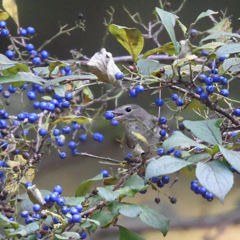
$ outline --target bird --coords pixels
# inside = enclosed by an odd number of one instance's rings
[[[150,153],[150,148],[154,145],[159,142],[160,135],[159,134],[160,128],[158,125],[158,118],[150,114],[144,109],[140,106],[136,104],[128,104],[121,106],[112,111],[115,115],[114,120],[118,120],[120,123],[124,124],[125,130],[125,138],[127,146],[131,149],[133,149],[137,146],[140,146],[144,153]],[[143,135],[144,139],[141,137]]]

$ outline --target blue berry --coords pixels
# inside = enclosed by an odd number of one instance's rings
[[[60,195],[62,192],[62,187],[60,185],[56,185],[54,188],[54,192],[58,192]]]
[[[40,65],[41,61],[40,57],[34,57],[32,61],[33,64],[36,65]]]
[[[178,94],[174,93],[175,94],[172,94],[171,98],[174,102],[175,101],[178,99]]]
[[[77,209],[79,213],[83,210],[83,206],[80,204],[78,204],[74,207]]]
[[[203,88],[201,87],[197,87],[195,92],[198,94],[201,94],[203,92]]]
[[[205,78],[208,77],[204,74],[202,74],[198,76],[198,79],[201,81],[205,81]]]
[[[6,29],[2,29],[0,35],[0,36],[5,37],[7,37],[9,35],[9,31]]]
[[[158,148],[157,150],[157,154],[160,156],[162,156],[164,153],[164,149],[162,148]]]
[[[74,207],[71,207],[69,213],[70,211],[71,216],[72,215],[78,214],[78,210]]]
[[[50,200],[51,202],[55,202],[57,199],[59,195],[55,192],[54,191],[51,195],[50,193]]]
[[[77,223],[79,223],[81,220],[81,216],[78,214],[74,214],[72,217],[72,222]]]
[[[25,220],[25,223],[28,224],[34,222],[34,219],[32,217],[28,216]]]
[[[93,135],[93,139],[96,141],[101,142],[104,140],[104,136],[102,134],[98,133],[94,133]]]
[[[67,214],[69,212],[69,208],[67,206],[63,206],[62,208],[62,212],[63,214]]]
[[[108,171],[106,170],[101,170],[103,171],[99,172],[103,174],[103,177],[108,177],[109,175]]]
[[[81,134],[79,137],[79,139],[82,143],[83,142],[87,140],[87,136],[85,134]]]
[[[219,81],[221,85],[227,85],[228,83],[228,82],[227,78],[223,77],[224,76],[219,76]]]
[[[136,91],[136,89],[131,89],[129,93],[130,96],[134,98],[136,98],[138,94]]]
[[[163,183],[161,179],[159,179],[157,183],[157,186],[160,188],[164,187],[165,184]]]
[[[25,50],[26,49],[28,51],[34,50],[34,45],[30,43],[26,44]]]
[[[20,35],[25,37],[26,35],[27,37],[27,30],[22,28],[20,30]]]
[[[63,99],[63,97],[56,94],[54,95],[56,96],[54,96],[56,100],[58,100],[60,103]]]
[[[207,85],[211,85],[213,83],[213,79],[210,77],[206,77],[205,80],[205,84]]]
[[[126,161],[127,160],[129,160],[133,158],[133,154],[129,153],[125,156]]]
[[[164,104],[164,103],[163,99],[159,98],[158,97],[155,101],[155,104],[158,106],[163,106]]]
[[[29,55],[33,57],[36,57],[37,55],[37,51],[35,50],[31,50],[30,52],[29,50]]]
[[[166,131],[163,129],[161,129],[159,133],[162,137],[166,136]]]
[[[36,212],[40,211],[41,210],[41,206],[38,204],[34,204],[33,207],[33,211]]]
[[[47,103],[46,108],[46,110],[53,112],[55,109],[55,105],[51,103]]]
[[[71,132],[71,128],[68,126],[66,126],[62,128],[62,133],[65,134],[69,134]]]
[[[81,235],[80,239],[85,239],[87,236],[88,235],[84,232],[79,232],[80,237]]]
[[[29,186],[30,187],[34,185],[30,182],[27,182],[25,185],[26,190]]]
[[[0,23],[0,28],[5,28],[7,25],[5,21],[1,20]]]
[[[212,93],[214,92],[215,87],[212,85],[208,85],[206,89],[207,93],[211,94]]]
[[[5,54],[9,59],[12,59],[14,56],[14,52],[11,50],[7,50]]]
[[[144,87],[141,85],[137,85],[135,89],[138,95],[138,93],[140,93],[144,92]]]
[[[226,97],[230,94],[229,93],[228,89],[222,89],[220,92],[220,94]]]
[[[71,66],[68,65],[64,67],[64,71],[67,73],[71,71]]]
[[[122,72],[118,72],[115,74],[115,78],[118,80],[121,80],[123,77],[123,73]]]
[[[65,152],[61,152],[59,155],[60,158],[62,159],[66,158],[66,153]]]
[[[209,55],[209,51],[205,50],[202,50],[202,55],[204,56],[208,56]]]
[[[143,190],[138,192],[141,194],[146,194],[147,193],[147,189]]]
[[[21,217],[24,218],[28,217],[29,216],[29,212],[25,210],[21,212]]]
[[[182,154],[183,153],[179,150],[178,150],[174,152],[174,156],[177,158],[181,158]]]
[[[162,179],[161,179],[164,184],[168,184],[170,180],[171,179],[167,176],[163,176]]]
[[[116,126],[120,123],[116,120],[111,120],[111,124],[114,126]]]
[[[197,34],[197,30],[196,29],[192,29],[190,33],[190,35],[191,37],[195,37]]]
[[[40,129],[39,130],[39,135],[43,137],[46,136],[47,132],[47,129],[42,128]]]
[[[70,69],[70,71],[65,73],[65,76],[72,75],[72,71]]]
[[[157,183],[159,181],[159,177],[158,176],[156,177],[152,177],[152,179],[151,179],[153,183]]]
[[[160,117],[159,120],[160,124],[166,124],[167,121],[165,117]]]
[[[221,56],[220,55],[219,61],[224,61],[226,59],[225,55]]]
[[[173,148],[172,148],[169,150],[168,150],[167,154],[170,154],[174,152],[175,150],[174,146]]]
[[[68,108],[70,106],[70,102],[65,100],[61,103],[61,106],[64,108]]]
[[[42,59],[47,59],[49,56],[48,52],[44,50],[42,52],[41,50],[41,55]]]
[[[65,98],[68,102],[69,101],[73,98],[72,93],[69,92],[65,94]]]
[[[51,200],[50,195],[46,195],[44,199],[45,202],[47,203],[51,202]]]
[[[35,33],[35,29],[32,27],[28,27],[27,29],[27,33],[31,35],[33,35]]]
[[[200,187],[200,191],[199,189],[201,195],[204,196],[207,191],[206,188],[202,187]]]
[[[61,197],[59,197],[56,201],[57,205],[59,206],[63,206],[65,204],[65,200]]]
[[[205,194],[207,201],[211,202],[214,198],[214,195],[211,193],[206,192]]]
[[[61,223],[56,216],[55,218],[54,216],[53,220],[54,224],[56,224]]]
[[[240,108],[235,108],[234,113],[234,115],[239,116],[240,116]]]
[[[114,118],[114,113],[111,111],[107,111],[105,114],[105,118],[108,120],[110,120]]]
[[[212,76],[213,82],[219,82],[219,78],[218,74],[216,74]]]
[[[73,130],[75,130],[79,129],[80,125],[78,123],[74,123],[72,127]]]
[[[184,100],[183,99],[179,99],[176,101],[176,105],[179,106],[183,106],[184,104]]]
[[[190,188],[192,191],[196,191],[198,188],[199,187],[197,183],[192,183],[190,187]]]
[[[65,142],[61,140],[57,140],[57,145],[61,147],[61,146],[64,146],[65,145]],[[63,157],[61,157],[61,155],[60,156],[62,159]],[[67,157],[65,156],[65,157]],[[65,154],[66,155],[66,154]],[[64,155],[63,155],[64,156]]]
[[[32,91],[30,91],[29,90],[28,95],[29,100],[34,100],[36,98],[36,94]]]
[[[75,148],[71,150],[73,151],[71,152],[72,154],[72,156],[77,156],[78,152],[79,151]]]
[[[204,101],[208,99],[208,97],[207,93],[204,92],[200,94],[200,98],[203,102]]]
[[[73,149],[77,146],[76,142],[72,141],[70,141],[68,145],[69,147],[69,148]]]
[[[7,122],[4,120],[0,120],[0,129],[3,129],[7,127]]]
[[[17,88],[13,88],[11,84],[8,86],[8,91],[11,93],[15,93],[16,89]]]

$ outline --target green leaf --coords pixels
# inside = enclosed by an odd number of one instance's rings
[[[206,148],[206,146],[202,144],[196,142],[190,138],[186,136],[181,132],[179,131],[175,131],[170,137],[163,142],[163,147],[165,151],[167,151],[174,147],[182,146],[185,147],[190,148],[192,146],[203,148]]]
[[[5,75],[10,76],[15,75],[19,72],[29,72],[29,69],[27,65],[18,63],[15,63],[15,65],[8,68],[2,70],[3,75]]]
[[[56,94],[61,97],[65,97],[66,87],[65,85],[62,85],[58,86],[53,88],[53,89]]]
[[[216,53],[216,57],[217,59],[224,55],[236,53],[239,53],[240,51],[240,44],[238,43],[229,43],[231,44],[226,44],[217,49]]]
[[[207,33],[211,33],[224,31],[227,32],[232,30],[231,27],[231,18],[230,20],[227,16],[227,18],[224,18],[215,25],[214,26],[213,28],[207,30]]]
[[[180,170],[180,169],[192,164],[193,163],[189,162],[170,156],[164,156],[157,159],[152,159],[148,165],[147,166],[145,174],[145,183],[149,181],[150,178],[158,176],[165,175],[176,172],[176,171]]]
[[[49,72],[52,73],[56,67],[63,67],[68,66],[68,64],[58,61],[56,62],[51,62],[48,67]]]
[[[205,17],[207,17],[213,14],[218,14],[218,12],[215,12],[211,10],[207,10],[206,12],[202,12],[197,18],[193,24],[194,24],[198,23],[196,22]]]
[[[222,65],[224,71],[228,71],[228,70],[232,73],[239,72],[240,70],[240,58],[236,57],[231,58],[225,59]]]
[[[201,42],[208,40],[212,40],[213,39],[215,40],[220,37],[225,36],[229,37],[229,38],[233,37],[239,39],[240,39],[240,35],[236,33],[227,32],[221,31],[213,33],[206,37],[201,40]]]
[[[203,161],[211,158],[211,154],[205,152],[203,153],[195,154],[191,156],[191,157],[187,159],[187,161],[192,163],[195,164],[199,162],[202,162]]]
[[[187,31],[187,27],[183,24],[181,23],[179,19],[176,19],[176,21],[177,21],[179,25],[182,30],[183,34],[185,35]]]
[[[219,149],[221,153],[222,153],[224,157],[232,166],[234,168],[239,172],[240,172],[240,153],[236,151],[230,150],[227,149],[220,145],[219,144]]]
[[[19,236],[19,235],[23,237],[24,236],[26,236],[33,233],[39,229],[39,224],[36,222],[32,222],[34,223],[31,223],[23,227],[16,230],[17,231],[12,232],[8,235],[9,237],[18,236]]]
[[[69,122],[73,121],[78,123],[81,124],[88,124],[92,122],[92,120],[93,119],[89,118],[83,116],[67,115],[69,116],[62,117],[58,119],[54,122],[53,121],[53,125],[54,125],[60,122]]]
[[[198,138],[212,145],[219,144],[221,145],[222,144],[222,140],[221,133],[218,126],[219,122],[218,118],[217,120],[210,120],[196,121],[184,120],[183,122],[184,126],[188,129]]]
[[[112,213],[116,215],[120,214],[122,215],[133,219],[137,217],[142,211],[142,210],[141,206],[135,204],[131,204],[120,202],[111,202],[108,206]]]
[[[172,42],[168,42],[170,43],[167,43],[160,47],[152,49],[148,51],[143,55],[142,59],[144,59],[151,55],[161,52],[166,53],[168,53],[170,56],[176,54],[176,52],[174,46]]]
[[[45,101],[51,101],[52,99],[52,97],[50,96],[42,96],[42,99]]]
[[[169,228],[169,224],[170,220],[164,216],[160,214],[156,211],[146,206],[142,206],[142,212],[139,217],[140,217],[141,221],[142,221],[152,227],[157,229],[161,231],[164,236],[166,236],[167,233]]]
[[[115,216],[115,214],[114,216],[111,212],[105,211],[99,211],[101,212],[97,212],[92,215],[91,219],[99,222],[100,223],[100,227],[102,228],[108,226],[113,220]]]
[[[221,46],[225,44],[221,42],[211,42],[206,44],[205,44],[192,50],[192,53],[194,53],[204,50],[208,50],[213,51],[217,48],[221,47]]]
[[[135,62],[136,62],[138,57],[142,50],[144,45],[144,39],[141,32],[138,29],[134,28],[128,28],[126,27],[113,24],[109,25],[109,30],[110,32],[121,44],[129,53],[132,57],[134,61]]]
[[[37,68],[33,68],[34,73],[35,72],[40,76],[48,76],[50,73],[48,67],[35,67]]]
[[[67,237],[67,239],[80,239],[80,235],[78,233],[74,232],[68,232],[66,231],[62,233],[63,238],[64,237]]]
[[[15,62],[10,60],[9,59],[9,58],[2,54],[0,54],[0,64],[4,65],[15,64]]]
[[[197,56],[195,55],[187,55],[186,57],[179,59],[175,60],[173,64],[173,67],[177,68],[182,66],[192,60],[197,58]]]
[[[85,181],[80,184],[77,188],[75,193],[75,197],[85,196],[85,194],[89,192],[89,190],[91,187],[95,182],[103,179],[103,174],[100,174],[91,179]]]
[[[99,196],[107,201],[113,201],[117,198],[119,197],[119,193],[115,191],[112,191],[108,189],[101,187],[97,187],[98,193]]]
[[[221,161],[216,160],[208,163],[203,163],[199,162],[197,165],[196,171],[196,175],[198,179],[202,186],[203,186],[210,192],[211,192],[219,198],[222,203],[224,202],[224,199],[228,192],[229,192],[233,185],[233,174],[229,168],[229,166]]]
[[[17,87],[16,86],[16,85],[20,86],[26,83],[27,82],[31,82],[35,83],[39,85],[43,85],[44,84],[42,83],[47,81],[45,80],[40,77],[33,75],[35,74],[24,72],[19,72],[15,75],[11,76],[0,76],[0,84],[8,83],[17,84],[13,86]]]
[[[130,178],[125,181],[122,188],[121,188],[116,191],[117,192],[121,195],[125,196],[134,197],[136,193],[137,193],[141,190],[145,188],[146,186],[143,179],[137,175],[132,175]]]
[[[5,229],[5,227],[10,228],[11,226],[11,221],[5,216],[1,214],[0,215],[0,226],[4,227]]]
[[[163,24],[171,39],[173,43],[175,48],[176,54],[179,54],[180,47],[178,42],[177,42],[174,30],[174,27],[176,22],[177,16],[169,12],[163,10],[159,8],[157,8],[155,9],[157,13],[161,19],[162,23]]]
[[[64,197],[65,201],[65,203],[66,205],[75,206],[78,204],[81,204],[83,201],[84,203],[85,197]]]
[[[119,240],[128,240],[126,239],[131,240],[146,240],[143,237],[121,226],[119,226]]]
[[[160,64],[158,61],[154,60],[145,59],[141,59],[137,61],[138,70],[141,75],[144,75],[149,76],[154,72],[158,70],[158,72],[160,68],[164,66],[164,64]]]

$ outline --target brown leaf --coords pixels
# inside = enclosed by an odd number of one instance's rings
[[[19,29],[19,27],[18,11],[17,5],[15,0],[2,0],[2,4],[7,13],[12,17]]]

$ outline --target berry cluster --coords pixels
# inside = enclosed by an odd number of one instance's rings
[[[144,87],[143,86],[139,84],[140,85],[137,85],[135,89],[131,89],[129,93],[130,96],[134,98],[136,98],[137,97],[139,93],[143,93],[144,91]]]
[[[214,199],[214,195],[212,193],[208,192],[206,188],[202,187],[201,188],[198,184],[198,180],[193,180],[191,183],[190,189],[196,194],[199,194],[208,201],[210,202]]]
[[[49,232],[48,230],[54,228],[54,224],[61,223],[62,220],[67,219],[68,224],[81,224],[82,217],[86,216],[81,214],[84,207],[80,203],[75,206],[70,206],[65,203],[65,199],[61,196],[62,192],[62,186],[58,185],[54,187],[52,194],[46,195],[44,199],[44,203],[42,207],[38,204],[34,204],[31,212],[25,210],[21,212],[21,217],[25,219],[25,223],[28,224],[37,221],[41,222],[41,226],[37,233],[36,239],[46,238]],[[54,207],[60,214],[62,219],[59,219],[57,217],[53,217],[52,222],[46,221],[47,215],[43,209],[49,209]],[[87,235],[82,230],[79,234],[81,239],[85,239]],[[33,186],[32,183],[29,182],[25,184],[26,188]]]

